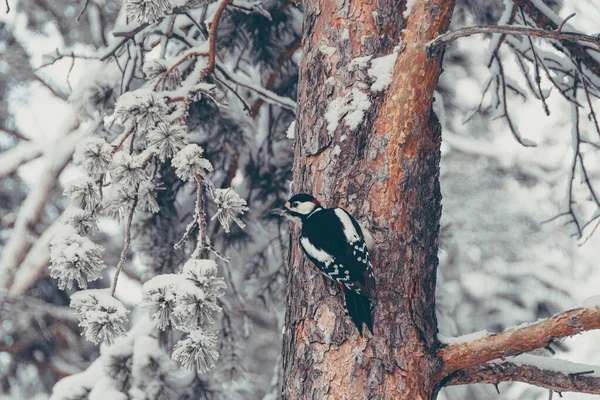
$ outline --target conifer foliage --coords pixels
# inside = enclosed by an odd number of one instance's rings
[[[50,274],[58,287],[70,294],[69,319],[77,318],[80,335],[100,348],[101,356],[81,372],[61,380],[53,389],[52,400],[88,398],[147,399],[209,398],[221,390],[218,381],[245,379],[241,373],[239,341],[253,330],[245,301],[259,291],[265,303],[281,302],[282,275],[272,273],[278,257],[265,258],[280,246],[281,229],[270,221],[268,210],[286,196],[291,161],[290,150],[278,151],[278,141],[290,145],[284,133],[293,116],[297,69],[292,57],[299,41],[301,9],[285,1],[212,1],[126,0],[117,12],[102,14],[102,25],[89,27],[101,39],[92,52],[66,48],[49,55],[48,67],[68,57],[76,65],[90,69],[65,98],[78,119],[64,155],[79,171],[64,188],[65,209],[52,227],[47,253]],[[133,306],[127,299],[127,284],[137,280],[143,283],[141,304]],[[99,2],[82,2],[79,18],[94,20]],[[122,237],[107,238],[102,229],[118,223]],[[250,251],[248,247],[260,219],[264,234]],[[206,373],[212,373],[219,359],[219,379],[207,384]],[[236,289],[235,280],[243,278],[250,283],[249,288]],[[269,138],[255,136],[259,122]],[[230,272],[243,266],[248,274]],[[3,262],[7,270],[18,269]],[[287,48],[294,49],[282,58]]]

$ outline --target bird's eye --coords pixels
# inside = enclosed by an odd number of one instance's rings
[[[296,200],[294,203],[293,201],[292,207],[296,208],[299,204],[298,200],[297,202]]]

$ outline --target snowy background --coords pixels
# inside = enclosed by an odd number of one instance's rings
[[[539,99],[509,94],[511,116],[523,137],[537,143],[537,148],[524,148],[513,138],[504,119],[495,119],[493,111],[477,114],[466,124],[465,120],[478,105],[491,69],[487,68],[491,37],[479,36],[459,40],[447,50],[434,106],[443,123],[442,174],[443,209],[438,294],[438,316],[441,336],[455,336],[483,330],[494,332],[581,305],[586,298],[600,293],[600,270],[597,266],[600,233],[591,236],[592,224],[581,239],[572,236],[575,227],[561,218],[543,224],[565,210],[573,152],[571,105],[554,89],[547,100],[551,114],[547,116]],[[62,292],[48,275],[48,245],[55,221],[70,202],[62,195],[65,185],[86,175],[80,166],[70,163],[61,169],[83,134],[94,129],[98,119],[81,117],[88,111],[85,97],[92,85],[119,82],[120,67],[94,60],[113,40],[110,32],[126,30],[121,2],[92,0],[77,22],[82,4],[64,1],[12,0],[10,13],[0,17],[0,250],[14,237],[22,210],[38,214],[22,236],[29,250],[23,264],[46,266],[37,275],[15,276],[13,298],[0,290],[0,399],[47,399],[58,379],[85,371],[77,380],[94,380],[104,375],[95,361],[100,350],[105,358],[127,350],[100,348],[81,337],[76,318],[67,306],[74,289]],[[275,101],[261,106],[255,119],[244,115],[239,99],[229,91],[217,99],[230,104],[230,108],[219,108],[204,99],[194,101],[187,124],[190,142],[200,144],[215,169],[210,179],[220,187],[233,187],[247,202],[250,209],[243,218],[245,230],[233,225],[228,235],[215,219],[208,222],[215,247],[232,259],[230,264],[219,262],[219,272],[229,287],[223,298],[224,313],[215,321],[220,357],[214,369],[198,378],[185,373],[171,378],[178,397],[276,398],[277,386],[281,328],[283,321],[287,230],[267,213],[288,196],[293,141],[287,137],[293,114]],[[181,184],[173,174],[157,202],[170,211],[136,218],[132,247],[134,256],[128,259],[115,295],[130,312],[129,321],[141,338],[134,346],[152,354],[160,354],[150,341],[142,310],[142,284],[158,274],[178,273],[193,249],[170,250],[183,234],[194,210],[195,187]],[[261,12],[236,10],[226,15],[221,31],[223,64],[243,77],[248,85],[266,85],[273,71],[279,71],[274,85],[268,88],[283,98],[294,99],[299,51],[279,65],[280,54],[293,47],[301,31],[301,10],[287,2],[268,1],[262,6],[273,15],[269,22]],[[442,396],[447,399],[546,399],[548,391],[526,385],[502,383],[499,396],[492,385],[444,389]],[[93,288],[107,288],[114,276],[123,241],[122,223],[103,215],[94,241],[105,247],[103,278],[89,285]],[[558,358],[600,365],[600,332],[589,332],[554,345]],[[503,1],[466,0],[459,3],[452,27],[495,22],[502,16]],[[586,33],[597,33],[600,10],[593,0],[568,0],[554,10],[563,18],[575,11],[570,27]],[[583,149],[589,174],[600,190],[600,150],[590,147]],[[503,60],[506,74],[520,87],[527,88],[518,65],[507,51]],[[581,214],[592,212],[585,189],[577,179],[575,187]],[[170,42],[147,53],[150,60],[181,51]],[[582,113],[582,134],[587,138],[597,138],[592,122]],[[239,91],[251,106],[259,99],[252,91],[242,87]],[[142,70],[133,72],[131,90],[143,85]],[[71,398],[64,387],[54,394],[56,399]],[[212,199],[207,205],[209,218],[218,211]],[[566,399],[586,399],[594,396],[568,393]],[[138,351],[132,361],[139,364],[145,356]],[[35,195],[46,197],[37,211]],[[68,56],[46,66],[58,53]],[[191,16],[205,19],[200,7]],[[535,40],[542,50],[550,47]],[[74,60],[69,54],[85,56]]]

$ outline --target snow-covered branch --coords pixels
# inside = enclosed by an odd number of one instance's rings
[[[43,150],[42,145],[29,141],[20,143],[16,146],[4,152],[0,156],[0,178],[14,173],[21,166],[39,157],[43,154]]]
[[[44,156],[44,167],[39,177],[39,184],[33,188],[20,208],[14,228],[8,241],[3,249],[0,259],[0,288],[8,288],[12,281],[14,274],[20,263],[25,257],[30,246],[29,239],[30,229],[36,225],[41,217],[44,208],[61,172],[71,160],[76,145],[85,133],[82,128],[80,130],[69,134],[56,145],[53,150],[47,150]]]
[[[451,344],[440,349],[438,353],[443,362],[442,375],[447,376],[459,370],[474,367],[493,360],[521,354],[530,351],[548,346],[554,341],[586,331],[600,329],[600,308],[591,307],[589,308],[578,308],[558,314],[550,318],[527,325],[511,328],[497,334],[489,334],[473,340]]]
[[[558,393],[567,392],[576,392],[594,394],[600,394],[600,366],[573,363],[563,360],[525,354],[515,357],[490,362],[457,371],[449,376],[444,383],[447,386],[462,385],[478,383],[488,383],[498,386],[501,382],[514,381],[522,382],[549,389]]]

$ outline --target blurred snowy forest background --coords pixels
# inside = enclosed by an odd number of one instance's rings
[[[293,123],[302,22],[302,5],[288,0],[235,0],[223,13],[218,30],[216,67],[208,82],[216,87],[197,87],[195,93],[176,91],[188,77],[169,70],[179,58],[184,71],[207,67],[203,57],[187,56],[189,47],[201,51],[209,22],[221,2],[165,0],[88,0],[77,2],[58,0],[9,0],[11,11],[0,19],[0,283],[0,399],[48,399],[60,378],[53,399],[102,398],[167,399],[230,398],[248,399],[277,398],[285,293],[288,228],[268,212],[288,198],[293,152]],[[600,275],[597,263],[600,234],[592,235],[593,223],[581,231],[565,217],[552,219],[568,209],[568,192],[575,196],[574,214],[590,216],[589,191],[578,171],[570,192],[573,157],[573,106],[554,88],[546,100],[550,115],[532,94],[515,54],[502,48],[504,72],[510,85],[523,91],[508,91],[507,101],[512,121],[523,137],[538,144],[533,148],[520,146],[494,108],[476,111],[493,68],[488,69],[491,37],[479,36],[458,40],[446,52],[435,108],[443,123],[442,176],[443,209],[438,292],[438,316],[441,336],[456,336],[484,329],[494,332],[580,305],[585,298],[598,294]],[[64,232],[64,211],[72,204],[62,191],[73,194],[73,182],[80,187],[91,167],[81,155],[88,136],[107,139],[109,164],[112,150],[127,138],[128,118],[117,114],[134,112],[136,98],[117,101],[123,92],[155,87],[169,93],[172,102],[183,96],[185,105],[169,109],[178,119],[177,132],[155,132],[146,139],[133,135],[128,156],[146,156],[142,170],[152,167],[152,174],[135,204],[145,202],[133,216],[131,245],[116,290],[116,297],[130,312],[124,328],[133,342],[97,346],[82,336],[78,316],[68,305],[78,286],[61,291],[50,273],[50,243]],[[195,238],[175,249],[193,218],[199,181],[206,186],[207,235],[211,242],[210,255],[228,287],[222,298],[216,294],[212,328],[219,340],[213,345],[219,356],[214,369],[200,375],[180,370],[170,359],[173,343],[183,334],[160,335],[147,321],[142,285],[159,274],[180,274],[195,248]],[[104,247],[102,277],[88,283],[89,288],[110,288],[123,246],[127,213],[132,210],[112,199],[105,207],[121,218],[99,213],[93,242]],[[444,399],[547,399],[548,391],[521,384],[500,384],[500,390],[482,385],[444,389]],[[476,24],[495,24],[502,18],[505,5],[501,0],[459,0],[451,29]],[[594,0],[568,0],[547,2],[562,19],[575,11],[568,28],[590,34],[597,33],[600,9]],[[593,331],[553,346],[563,359],[596,364],[600,361],[600,333]],[[175,171],[169,160],[187,143],[199,145],[212,166],[200,180],[185,183],[185,165]],[[581,111],[580,136],[596,144],[582,144],[581,153],[591,182],[600,184],[600,143],[589,111]],[[230,187],[245,200],[249,209],[240,218],[245,228],[212,218],[224,210],[217,195]],[[123,154],[117,167],[126,169],[121,183],[141,186],[126,168],[140,161]],[[149,97],[159,120],[166,105]],[[540,51],[553,51],[546,41],[533,40]],[[540,83],[545,94],[553,84],[544,78]],[[589,395],[565,394],[567,399],[587,399]],[[115,171],[106,193],[119,182]],[[525,61],[528,73],[533,76],[535,64]],[[146,153],[159,139],[167,144]],[[163,19],[164,9],[175,12]],[[512,42],[529,44],[524,37]]]

